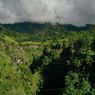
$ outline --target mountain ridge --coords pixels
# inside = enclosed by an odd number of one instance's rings
[[[21,22],[21,23],[7,24],[0,24],[0,26],[7,30],[16,32],[29,33],[34,33],[36,32],[34,31],[39,32],[46,28],[51,27],[57,27],[55,28],[60,27],[65,29],[63,30],[70,31],[79,31],[82,30],[80,31],[84,30],[88,30],[89,28],[94,26],[95,25],[87,24],[85,25],[87,26],[80,26],[80,27],[70,24],[54,24],[56,25],[48,23],[44,23],[40,24],[42,23],[37,23],[25,22]]]

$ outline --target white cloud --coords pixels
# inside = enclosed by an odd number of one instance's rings
[[[0,0],[0,23],[11,23],[27,21],[36,22],[43,22],[60,23],[80,25],[89,24],[94,24],[95,22],[95,0]]]

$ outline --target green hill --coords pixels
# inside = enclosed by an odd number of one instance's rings
[[[63,38],[70,33],[73,32],[88,31],[92,31],[95,27],[94,25],[87,25],[83,27],[79,27],[71,25],[67,24],[69,25],[62,25],[58,24],[54,25],[46,23],[45,24],[33,23],[26,22],[22,23],[8,24],[0,24],[0,27],[4,30],[8,32],[6,32],[7,36],[11,36],[12,38],[13,39],[20,42],[31,41],[35,41],[33,42],[37,41],[41,42],[39,41],[54,40],[57,38]]]
[[[95,93],[95,26],[93,25],[88,25],[85,27],[77,27],[70,25],[62,25],[56,24],[58,25],[43,24],[36,26],[38,24],[32,24],[34,25],[32,28],[28,28],[32,25],[31,23],[21,23],[17,24],[12,24],[14,25],[7,24],[5,25],[1,24],[0,27],[0,95],[94,95]],[[25,26],[22,25],[25,24]]]

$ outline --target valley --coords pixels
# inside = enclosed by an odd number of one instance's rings
[[[95,27],[94,25],[90,25],[83,27],[77,27],[70,25],[58,25],[42,24],[20,23],[22,24],[6,25],[1,24],[0,27],[0,95],[95,95],[95,69],[94,71],[95,65]]]

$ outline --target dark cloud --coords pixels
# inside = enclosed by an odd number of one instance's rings
[[[78,25],[91,24],[95,24],[95,0],[0,0],[0,23],[11,23],[27,21],[36,22],[41,22],[41,23],[45,22],[58,23],[73,24]]]

